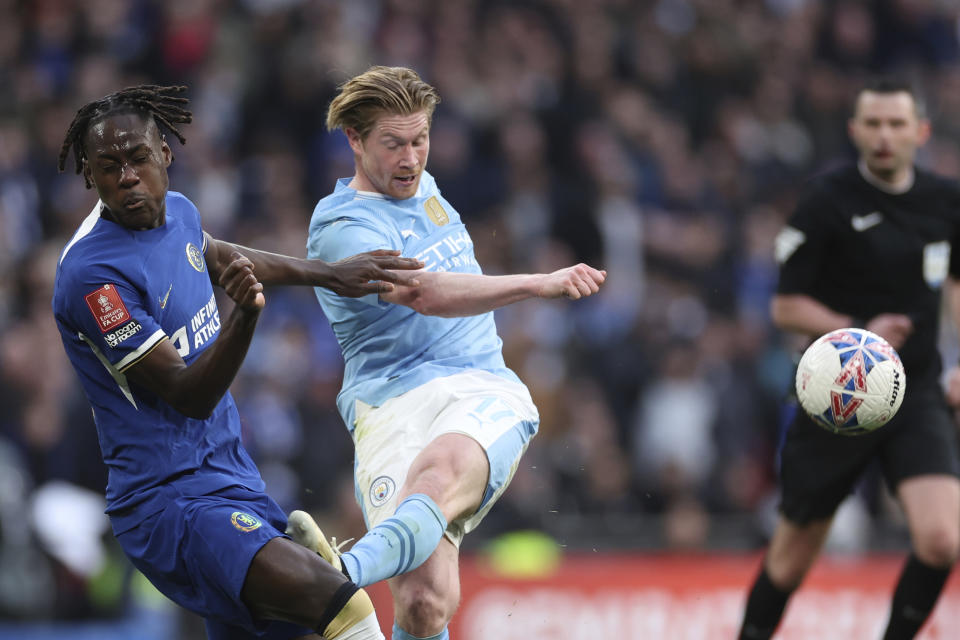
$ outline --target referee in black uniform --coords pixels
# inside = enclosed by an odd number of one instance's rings
[[[817,426],[799,409],[789,428],[781,457],[782,512],[760,570],[750,592],[739,637],[744,640],[769,639],[778,625],[790,594],[799,586],[826,539],[835,512],[871,460],[878,460],[887,484],[904,508],[913,546],[894,591],[885,640],[913,638],[931,612],[960,550],[960,462],[957,429],[940,384],[941,361],[937,348],[941,288],[960,279],[960,186],[914,167],[915,151],[929,139],[930,127],[910,86],[882,79],[859,92],[848,130],[859,153],[858,164],[824,174],[808,185],[792,218],[777,238],[776,248],[780,271],[779,288],[770,308],[777,327],[815,337],[841,327],[861,326],[886,338],[899,351],[907,373],[906,396],[895,419],[877,431],[857,436],[835,435]],[[952,371],[949,400],[956,405],[953,389],[960,386],[960,374]]]

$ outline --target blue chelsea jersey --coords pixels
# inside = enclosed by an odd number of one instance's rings
[[[375,406],[435,378],[478,368],[519,383],[518,378],[504,363],[492,312],[475,316],[446,318],[422,315],[405,306],[386,303],[375,294],[355,299],[340,297],[327,289],[316,288],[317,296],[339,342],[345,362],[343,387],[338,397],[338,408],[349,430],[354,428],[356,400]],[[431,175],[424,171],[416,195],[399,201],[377,193],[358,191],[347,186],[351,179],[339,179],[334,192],[319,202],[311,218],[307,257],[335,261],[355,254],[378,249],[395,249],[404,256],[422,259],[427,270],[481,274],[474,254],[472,241],[456,210],[442,197]]]
[[[108,467],[107,510],[117,534],[135,524],[145,515],[163,508],[163,485],[176,485],[178,491],[203,493],[236,484],[260,491],[264,488],[256,467],[240,443],[240,416],[228,391],[208,419],[192,419],[178,412],[155,394],[129,381],[124,373],[164,340],[170,340],[188,365],[213,343],[220,331],[220,318],[203,254],[206,248],[198,211],[188,199],[179,193],[167,192],[165,224],[151,230],[130,230],[101,216],[99,201],[61,253],[56,275],[53,310],[66,352],[92,405],[103,458]]]

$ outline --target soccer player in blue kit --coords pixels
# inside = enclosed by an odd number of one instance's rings
[[[464,534],[475,528],[507,486],[540,420],[526,387],[504,363],[492,311],[507,304],[534,297],[577,299],[597,293],[607,274],[581,263],[549,274],[484,276],[473,253],[473,243],[455,208],[445,200],[425,167],[429,150],[429,129],[438,94],[410,68],[374,67],[342,85],[327,114],[327,129],[343,129],[355,157],[355,176],[339,180],[333,193],[317,203],[310,225],[308,256],[335,261],[353,252],[392,248],[424,262],[425,269],[416,273],[419,287],[398,286],[391,291],[351,299],[317,288],[318,299],[339,341],[345,360],[345,377],[337,405],[356,445],[355,479],[357,496],[370,531],[338,558],[308,515],[294,511],[289,520],[305,541],[362,586],[388,578],[395,605],[394,640],[449,638],[446,627],[459,602],[458,549]]]
[[[185,141],[175,125],[192,120],[180,87],[137,86],[118,92],[80,108],[68,132],[58,161],[61,171],[71,150],[88,187],[95,187],[100,199],[63,250],[57,269],[53,309],[67,354],[93,407],[103,458],[108,467],[107,510],[115,536],[134,565],[169,598],[204,617],[210,639],[327,637],[339,640],[383,639],[368,595],[322,559],[283,535],[288,518],[264,492],[264,482],[241,443],[239,415],[228,388],[243,360],[265,301],[264,284],[296,284],[329,287],[339,295],[356,296],[392,292],[393,284],[412,280],[388,269],[416,269],[422,263],[385,252],[354,256],[334,264],[266,253],[214,239],[202,229],[198,210],[184,195],[168,191],[167,168],[174,157],[160,128]],[[228,318],[220,319],[211,283],[218,283],[236,304]]]

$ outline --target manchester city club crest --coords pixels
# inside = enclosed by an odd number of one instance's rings
[[[199,272],[203,272],[205,268],[205,262],[201,251],[192,243],[188,242],[186,246],[186,252],[187,258],[192,267]]]
[[[235,528],[243,532],[250,532],[260,527],[261,523],[257,518],[249,514],[242,512],[233,512],[231,516],[231,522]]]
[[[392,496],[397,488],[392,478],[385,476],[379,476],[372,484],[370,488],[369,495],[370,501],[373,506],[379,507],[386,503]]]

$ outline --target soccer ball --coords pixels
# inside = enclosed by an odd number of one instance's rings
[[[800,360],[796,375],[796,391],[801,407],[820,426],[834,433],[848,435],[858,435],[872,431],[886,424],[896,413],[902,403],[906,387],[905,371],[899,356],[890,344],[878,335],[861,328],[846,328],[833,331],[821,337],[808,347]]]

